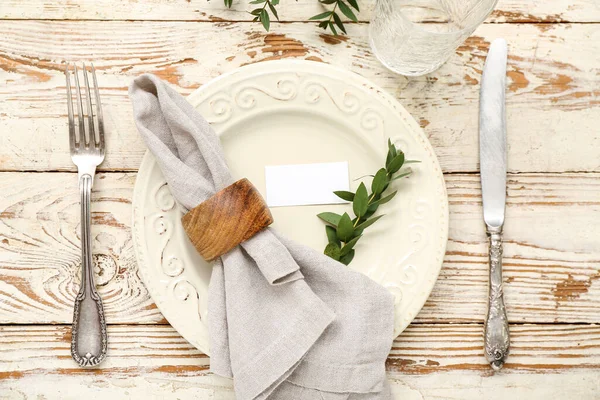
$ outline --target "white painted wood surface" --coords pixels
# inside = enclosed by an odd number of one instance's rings
[[[387,364],[388,376],[396,399],[505,399],[512,395],[520,399],[564,399],[587,398],[600,389],[596,367],[600,361],[600,327],[596,325],[580,326],[512,325],[512,355],[502,374],[493,375],[482,354],[483,344],[481,325],[414,325],[395,341]],[[118,399],[134,398],[223,399],[234,399],[230,380],[217,377],[208,372],[209,359],[192,347],[170,327],[165,325],[135,326],[122,325],[109,327],[110,354],[100,370],[88,371],[77,368],[69,357],[70,326],[31,325],[24,327],[0,327],[0,344],[2,351],[0,362],[0,390],[14,398],[36,398],[41,392],[48,398],[75,399],[87,394]]]
[[[250,62],[289,57],[327,62],[363,75],[397,97],[421,124],[435,148],[446,175],[451,215],[449,244],[442,271],[430,299],[409,329],[396,340],[386,366],[396,399],[600,399],[600,168],[600,6],[596,0],[556,1],[500,0],[494,13],[439,71],[424,77],[406,79],[387,72],[369,51],[366,24],[349,24],[349,37],[336,40],[305,20],[322,10],[315,0],[284,1],[279,8],[283,23],[273,23],[269,34],[249,21],[247,1],[238,0],[232,10],[225,10],[220,0],[28,0],[5,0],[0,3],[0,291],[0,399],[133,398],[234,399],[230,381],[208,374],[208,358],[187,344],[165,321],[140,281],[131,242],[131,193],[144,148],[133,126],[126,90],[132,78],[144,72],[156,73],[185,95],[220,74]],[[93,60],[98,70],[108,128],[108,156],[93,193],[93,240],[99,289],[105,301],[110,338],[109,358],[99,369],[79,370],[69,356],[71,307],[79,282],[79,207],[74,170],[67,152],[63,63]],[[489,41],[504,35],[510,44],[508,111],[510,169],[505,240],[505,288],[513,341],[508,364],[501,374],[492,374],[482,354],[482,332],[487,280],[486,240],[482,226],[477,144],[477,111],[479,79]],[[361,22],[370,18],[375,0],[361,1]]]
[[[100,168],[104,170],[137,170],[145,149],[133,126],[127,88],[133,77],[145,72],[152,72],[172,83],[182,93],[186,94],[217,76],[247,63],[287,57],[320,60],[360,73],[396,96],[425,129],[446,172],[470,172],[478,170],[477,123],[479,79],[489,42],[500,35],[506,37],[510,46],[508,106],[509,168],[516,172],[600,171],[600,131],[594,128],[600,125],[600,30],[596,24],[487,24],[482,26],[441,69],[428,76],[408,79],[388,72],[372,55],[367,43],[367,24],[349,25],[349,37],[341,41],[323,35],[311,24],[300,23],[282,24],[266,35],[257,24],[242,23],[116,22],[4,21],[0,26],[0,63],[0,77],[5,83],[0,89],[2,136],[0,144],[0,170],[74,170],[64,135],[66,127],[64,61],[94,61],[99,73],[109,140],[106,160]],[[205,40],[215,32],[222,32],[221,40]]]

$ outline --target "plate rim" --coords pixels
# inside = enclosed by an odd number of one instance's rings
[[[291,59],[293,60],[272,60],[251,64],[236,68],[210,80],[187,96],[186,100],[196,108],[198,99],[205,96],[205,92],[228,78],[241,74],[249,76],[253,75],[253,70],[267,73],[275,68],[281,68],[287,72],[306,71],[319,75],[328,75],[320,71],[328,72],[337,76],[347,76],[348,82],[361,86],[386,103],[397,113],[401,116],[411,134],[416,135],[425,148],[430,154],[435,168],[433,172],[442,190],[443,198],[441,202],[441,244],[438,250],[439,263],[429,270],[431,284],[418,294],[418,309],[408,322],[403,322],[394,327],[394,337],[398,337],[414,320],[429,298],[438,279],[446,252],[449,233],[449,208],[446,184],[439,160],[429,140],[415,119],[402,105],[399,101],[385,90],[359,74],[336,66],[316,61]],[[145,256],[141,250],[142,245],[145,241],[145,233],[143,227],[143,211],[138,209],[143,192],[142,187],[149,177],[150,168],[155,161],[150,151],[146,150],[137,172],[132,199],[132,240],[139,272],[142,280],[156,306],[163,316],[180,335],[205,354],[209,355],[209,346],[203,346],[191,335],[180,332],[178,328],[172,325],[164,311],[165,304],[162,304],[162,296],[150,282],[145,266]]]

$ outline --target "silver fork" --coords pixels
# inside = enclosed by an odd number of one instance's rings
[[[97,365],[105,359],[107,351],[107,333],[102,302],[95,286],[91,246],[91,216],[90,212],[91,192],[96,167],[103,162],[105,145],[104,138],[104,130],[100,98],[95,71],[92,63],[91,70],[94,88],[97,123],[97,131],[95,127],[93,105],[88,76],[88,72],[84,63],[82,72],[85,84],[84,93],[80,87],[77,67],[73,65],[73,72],[76,89],[76,99],[78,119],[77,129],[74,121],[73,106],[73,98],[71,88],[71,78],[68,64],[65,72],[66,80],[70,149],[72,160],[78,169],[78,177],[81,200],[82,277],[80,290],[75,300],[72,333],[71,353],[74,360],[82,367],[91,367]],[[86,99],[86,116],[84,117],[82,97]]]

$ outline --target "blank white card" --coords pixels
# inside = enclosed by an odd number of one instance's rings
[[[268,207],[328,204],[338,204],[346,202],[332,193],[339,190],[349,190],[348,162],[335,162],[333,163],[299,164],[293,165],[265,166],[267,201]]]

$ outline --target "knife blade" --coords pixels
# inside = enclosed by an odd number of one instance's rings
[[[491,43],[485,64],[482,77],[480,93],[480,110],[479,119],[480,141],[480,163],[484,219],[485,223],[489,226],[497,228],[503,225],[504,221],[506,193],[506,178],[507,168],[506,145],[505,98],[507,51],[507,45],[505,39],[498,39]]]
[[[485,323],[484,334],[484,347],[486,358],[494,370],[501,369],[507,357],[510,343],[508,322],[503,297],[502,266],[502,234],[505,217],[507,162],[506,118],[505,107],[507,44],[504,39],[496,39],[491,43],[481,79],[479,120],[480,166],[484,220],[489,241],[489,261],[490,265],[489,278],[488,312]]]

